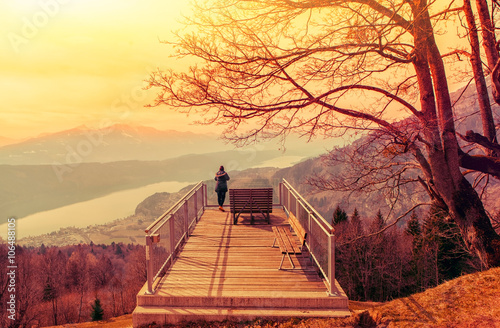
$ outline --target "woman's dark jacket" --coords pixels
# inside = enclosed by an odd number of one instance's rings
[[[226,192],[229,190],[228,189],[226,181],[230,180],[230,178],[228,174],[224,171],[220,171],[216,173],[215,181],[217,181],[216,183],[215,190],[216,192],[220,191],[224,191]]]

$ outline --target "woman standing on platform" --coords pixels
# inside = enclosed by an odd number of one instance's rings
[[[225,200],[226,192],[228,191],[227,182],[230,178],[228,174],[224,170],[224,166],[220,166],[219,170],[216,174],[215,179],[216,183],[215,192],[217,193],[218,197],[219,210],[224,211],[223,206]]]

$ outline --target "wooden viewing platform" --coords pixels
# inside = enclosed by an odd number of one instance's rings
[[[283,209],[274,209],[268,225],[260,215],[255,214],[255,224],[250,225],[250,215],[242,214],[237,225],[233,225],[232,214],[214,209],[205,209],[204,213],[173,263],[157,284],[154,294],[148,295],[146,284],[137,296],[137,306],[133,314],[133,326],[138,327],[155,322],[159,324],[201,320],[212,321],[231,319],[240,321],[258,318],[321,317],[349,317],[348,300],[344,292],[336,281],[331,294],[310,260],[307,251],[301,255],[291,255],[296,267],[292,270],[289,262],[284,262],[282,271],[278,269],[282,256],[279,248],[272,248],[274,237],[272,225],[287,225],[287,217]]]

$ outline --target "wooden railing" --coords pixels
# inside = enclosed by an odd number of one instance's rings
[[[280,203],[287,214],[292,213],[298,220],[307,233],[306,245],[313,260],[325,278],[325,282],[328,288],[330,294],[334,294],[335,290],[335,241],[334,228],[283,178],[283,182],[279,184],[279,193]]]
[[[152,295],[155,291],[155,285],[173,262],[181,245],[189,238],[189,233],[194,227],[204,212],[207,202],[207,186],[200,182],[194,187],[174,205],[146,229],[146,254],[147,276],[147,293]]]

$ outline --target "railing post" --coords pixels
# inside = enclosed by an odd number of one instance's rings
[[[285,207],[283,205],[282,196],[282,192],[283,184],[280,182],[278,186],[279,192],[279,203],[281,207]]]
[[[194,210],[196,222],[198,222],[198,206],[197,201],[198,203],[198,196],[197,198],[198,192],[198,191],[199,190],[195,191],[194,196]]]
[[[290,213],[292,211],[291,204],[291,193],[289,189],[287,193],[287,198],[288,212]]]
[[[189,213],[188,204],[188,200],[185,200],[183,205],[184,219],[184,231],[185,235],[184,236],[186,242],[189,236],[189,216],[188,218]]]
[[[328,276],[329,282],[329,291],[330,295],[334,294],[332,293],[335,288],[335,237],[333,229],[330,233],[328,240],[328,272],[329,278]]]
[[[312,213],[308,210],[308,231],[309,236],[313,236],[312,231]],[[312,243],[309,243],[309,249],[310,253],[314,254],[315,249],[313,240],[316,240],[312,238],[311,239]],[[316,237],[315,235],[314,238]]]
[[[173,259],[174,256],[176,243],[175,240],[175,216],[173,215],[171,215],[169,219],[169,224],[170,248],[170,253]]]
[[[207,185],[205,184],[203,184],[203,189],[204,193],[203,191],[204,208],[207,207],[208,203],[207,196],[208,198],[207,191]]]
[[[151,258],[152,246],[152,241],[149,235],[147,235],[146,238],[146,250],[147,280],[147,294],[153,294],[153,262]]]

